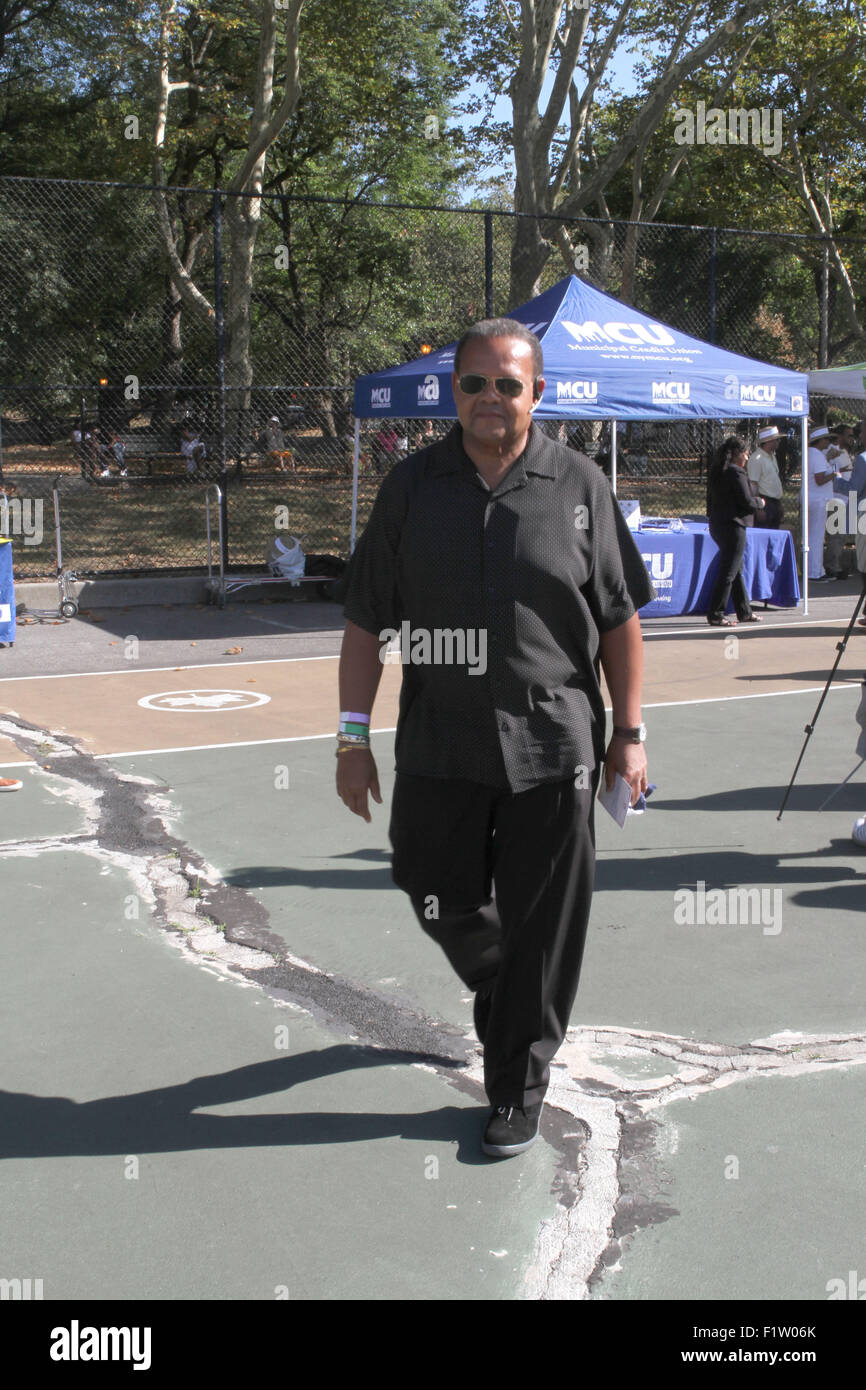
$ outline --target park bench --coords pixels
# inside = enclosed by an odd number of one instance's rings
[[[187,461],[173,440],[168,437],[144,434],[126,435],[120,434],[119,438],[124,447],[126,466],[144,463],[147,476],[152,476],[155,465],[162,463],[180,467],[185,471]]]
[[[209,481],[217,472],[219,466],[209,441],[206,441],[206,456],[196,473],[187,474],[187,460],[171,437],[143,433],[139,434],[119,434],[118,437],[123,445],[128,475],[127,480],[153,478],[156,471],[175,475],[179,473],[195,481]],[[226,436],[226,462],[235,464],[239,474],[241,462],[247,460],[256,447],[252,442],[244,442],[238,447],[233,436]],[[146,469],[143,474],[134,472],[136,466],[143,463]],[[167,470],[156,468],[160,464],[169,466]],[[113,467],[111,477],[116,478],[116,472]]]

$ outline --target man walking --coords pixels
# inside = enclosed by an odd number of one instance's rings
[[[758,444],[749,457],[746,467],[747,476],[755,486],[756,495],[764,501],[764,507],[755,515],[754,526],[780,530],[783,514],[782,499],[783,489],[775,454],[782,436],[777,427],[771,426],[758,431]]]
[[[387,639],[402,631],[403,681],[395,745],[396,779],[390,822],[394,882],[408,894],[422,928],[442,947],[460,978],[475,993],[474,1022],[484,1049],[485,1088],[492,1107],[481,1148],[499,1158],[522,1152],[535,1141],[552,1059],[564,1038],[578,984],[594,874],[594,798],[604,763],[609,785],[621,774],[634,802],[647,785],[640,703],[642,650],[638,609],[655,595],[642,561],[603,475],[545,436],[531,417],[544,389],[541,344],[522,324],[502,318],[477,324],[457,344],[452,381],[458,421],[446,438],[394,465],[382,485],[344,582],[346,625],[341,655],[337,790],[347,808],[369,821],[368,792],[381,803],[376,767],[369,745],[369,723]],[[599,661],[611,695],[614,729],[607,751]]]

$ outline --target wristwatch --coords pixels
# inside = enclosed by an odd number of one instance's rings
[[[641,743],[645,741],[647,733],[645,724],[642,723],[635,727],[623,727],[614,725],[612,732],[613,736],[622,737],[633,743]]]

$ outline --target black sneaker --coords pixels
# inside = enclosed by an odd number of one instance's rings
[[[537,1137],[543,1102],[523,1108],[502,1106],[494,1107],[486,1127],[482,1141],[482,1150],[487,1156],[506,1157],[522,1153],[532,1145]]]

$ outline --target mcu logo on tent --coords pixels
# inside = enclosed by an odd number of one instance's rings
[[[598,396],[598,382],[590,380],[576,380],[572,381],[557,382],[557,402],[564,401],[576,401],[581,400],[596,401]]]
[[[644,324],[637,322],[609,321],[602,325],[591,319],[580,324],[563,318],[562,325],[578,343],[619,343],[629,346],[642,346],[646,344],[657,346],[674,346],[675,340],[671,333],[662,325],[655,323]]]
[[[740,403],[757,403],[769,405],[775,404],[776,398],[776,385],[740,383]]]
[[[663,402],[684,403],[690,401],[690,383],[677,381],[652,381],[652,402]]]
[[[371,389],[371,409],[390,408],[391,400],[391,387],[380,387]]]
[[[438,377],[432,374],[428,374],[418,386],[418,404],[435,403],[439,403],[439,384]]]

